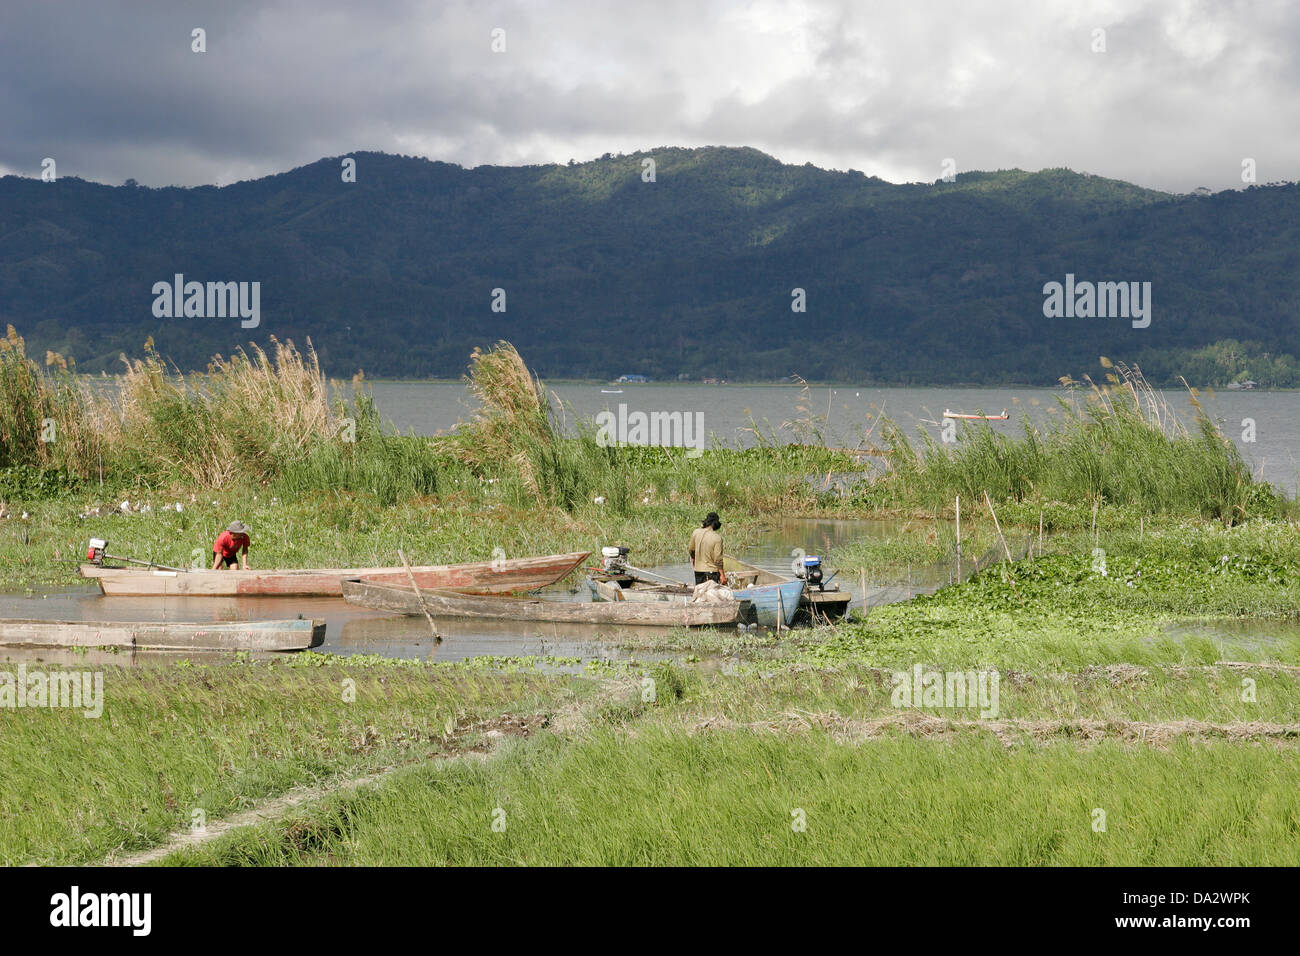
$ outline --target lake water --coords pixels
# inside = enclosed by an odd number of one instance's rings
[[[774,428],[781,440],[796,441],[793,431],[781,423],[810,415],[825,416],[824,437],[831,446],[855,447],[881,414],[894,420],[911,435],[924,428],[937,438],[943,411],[996,414],[1007,408],[1009,420],[990,424],[1000,432],[1019,434],[1026,418],[1036,423],[1049,422],[1061,398],[1085,401],[1085,392],[1042,388],[873,388],[845,386],[811,388],[805,395],[798,386],[651,384],[617,385],[561,384],[550,387],[568,422],[607,410],[617,415],[621,403],[628,413],[679,412],[700,415],[709,446],[752,444],[751,421],[759,423],[765,433]],[[1223,391],[1201,393],[1200,402],[1235,443],[1256,474],[1294,495],[1300,487],[1300,393],[1280,391]],[[420,382],[374,382],[371,386],[380,415],[400,430],[428,436],[446,431],[471,416],[474,405],[463,385]],[[1191,425],[1193,411],[1186,391],[1165,391],[1165,399],[1184,424]]]

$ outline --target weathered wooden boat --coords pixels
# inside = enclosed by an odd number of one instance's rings
[[[837,583],[830,590],[810,586],[805,588],[800,599],[800,610],[809,615],[815,623],[822,620],[838,620],[844,616],[852,599],[850,592],[840,590]],[[730,580],[738,586],[775,584],[795,579],[754,566],[728,555],[724,555],[724,567]]]
[[[791,626],[800,606],[800,593],[804,586],[802,581],[790,580],[735,589],[732,594],[741,605],[740,620],[771,626],[776,626],[779,614],[785,626]],[[604,601],[619,601],[653,606],[664,604],[688,605],[694,593],[693,587],[685,584],[676,585],[638,580],[628,586],[621,586],[614,583],[589,579],[589,584],[595,597]]]
[[[170,571],[157,569],[115,568],[89,563],[81,566],[81,576],[96,580],[105,596],[340,596],[343,579],[370,578],[379,583],[407,583],[406,571],[402,566],[374,568],[256,570],[204,570]],[[589,556],[590,551],[440,566],[419,566],[411,569],[420,588],[468,588],[487,593],[504,593],[532,590],[552,584],[566,576]]]
[[[321,619],[289,619],[234,622],[90,622],[34,620],[0,620],[0,645],[31,647],[122,647],[170,650],[295,651],[320,646],[324,641],[326,625]]]
[[[601,601],[631,601],[643,603],[661,603],[665,602],[682,604],[690,601],[695,593],[693,587],[685,584],[670,584],[631,579],[623,581],[605,581],[588,578],[587,583],[594,599]]]
[[[732,624],[738,619],[741,609],[740,601],[718,604],[674,602],[648,603],[627,601],[568,602],[510,595],[469,593],[463,591],[425,590],[422,586],[419,595],[410,588],[359,579],[342,581],[342,595],[349,603],[359,606],[408,614],[423,614],[425,609],[433,616],[504,619],[526,621],[568,622],[637,626],[687,627]]]

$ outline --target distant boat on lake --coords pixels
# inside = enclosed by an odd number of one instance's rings
[[[1004,408],[1000,415],[989,415],[958,413],[946,409],[942,417],[946,419],[975,420],[1008,420],[1008,410]]]

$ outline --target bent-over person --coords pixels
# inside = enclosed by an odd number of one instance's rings
[[[241,521],[234,521],[218,535],[213,545],[214,561],[211,570],[217,570],[232,567],[238,563],[241,570],[248,570],[247,556],[251,541],[248,533],[249,529]]]

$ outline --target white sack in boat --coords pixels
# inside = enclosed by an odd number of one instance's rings
[[[691,603],[704,603],[721,604],[736,600],[732,590],[714,581],[705,581],[695,586]]]

